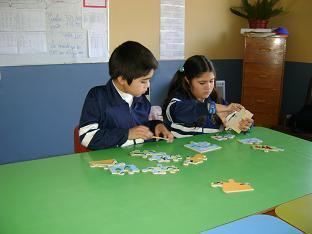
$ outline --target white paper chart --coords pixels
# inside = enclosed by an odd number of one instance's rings
[[[92,63],[108,61],[108,0],[98,0],[94,1],[86,0],[54,0],[1,0],[0,5],[0,66],[38,65],[43,64]]]
[[[161,0],[160,19],[160,59],[184,59],[184,31],[185,25],[184,27],[185,17],[185,0]]]

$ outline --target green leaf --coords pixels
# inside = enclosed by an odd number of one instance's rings
[[[254,19],[267,20],[272,17],[276,16],[284,12],[284,11],[283,7],[278,8],[274,8],[274,6],[280,1],[278,0],[257,0],[254,4],[250,4],[248,0],[241,0],[241,2],[242,6],[234,7],[230,7],[230,11],[234,14],[241,17],[249,19]]]

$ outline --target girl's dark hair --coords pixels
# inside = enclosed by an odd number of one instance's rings
[[[115,79],[120,76],[121,76],[128,81],[126,82],[130,85],[133,79],[140,77],[145,76],[153,69],[157,69],[158,63],[151,51],[139,43],[134,41],[127,41],[117,47],[113,52],[109,60],[109,73],[111,78]]]
[[[178,90],[186,95],[189,99],[195,98],[192,93],[190,85],[192,80],[200,76],[206,72],[213,72],[216,78],[216,73],[212,62],[202,55],[196,55],[187,59],[182,67],[177,71],[173,77],[169,87],[168,94],[164,102],[163,108],[164,112],[167,106]],[[220,103],[221,101],[217,93],[215,87],[210,95],[210,96],[215,102]],[[187,80],[186,82],[185,77]]]

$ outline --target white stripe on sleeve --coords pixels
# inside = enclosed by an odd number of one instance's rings
[[[192,135],[183,135],[178,133],[174,131],[171,131],[171,133],[172,133],[174,137],[179,138],[184,138],[194,136]]]
[[[207,128],[203,128],[203,133],[215,133],[220,132],[220,129]]]
[[[134,145],[134,140],[127,140],[125,143],[120,146],[121,147],[126,147],[127,146]]]
[[[80,128],[79,131],[79,136],[80,136],[86,133],[91,130],[96,129],[98,129],[98,123],[92,123],[94,124],[90,124]]]
[[[221,131],[218,129],[209,128],[193,127],[186,127],[182,125],[174,123],[172,123],[171,126],[171,128],[179,130],[187,133],[189,132],[206,133],[215,133]]]
[[[94,131],[89,132],[86,134],[81,142],[81,143],[84,147],[88,147],[89,144],[96,132],[100,130],[98,129],[96,130],[92,130]]]
[[[167,119],[171,122],[173,122],[170,112],[171,104],[172,106],[175,102],[180,101],[181,101],[181,100],[175,98],[171,99],[171,100],[166,109],[166,113]]]
[[[124,147],[136,144],[144,143],[144,139],[139,139],[141,138],[133,140],[128,140],[123,144],[119,147]]]

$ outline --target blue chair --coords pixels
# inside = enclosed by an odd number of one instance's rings
[[[265,234],[300,234],[304,232],[302,232],[278,218],[268,215],[253,215],[227,224],[203,232],[200,234]]]

